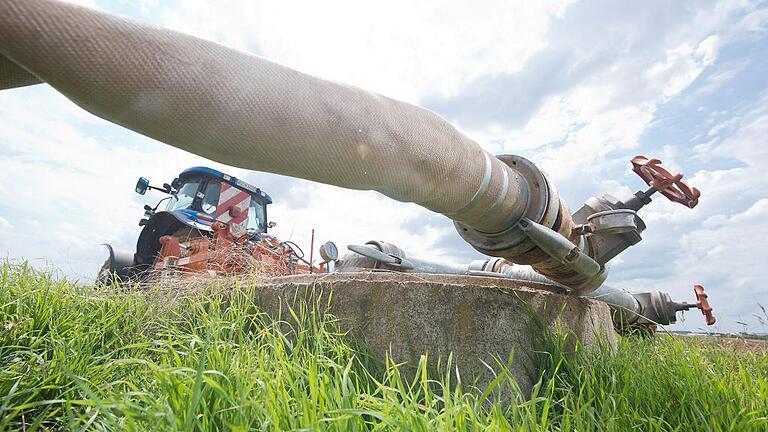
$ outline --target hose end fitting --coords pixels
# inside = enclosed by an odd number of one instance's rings
[[[475,249],[484,254],[504,258],[514,263],[531,265],[538,272],[557,282],[569,287],[579,293],[589,292],[600,286],[607,276],[607,271],[583,252],[571,242],[573,223],[568,207],[561,201],[557,190],[546,175],[530,161],[518,155],[500,155],[496,157],[508,167],[510,177],[524,193],[517,198],[520,202],[516,205],[521,211],[510,215],[502,230],[494,232],[485,232],[472,227],[482,225],[482,221],[455,222],[455,226],[460,236]]]
[[[467,222],[455,222],[455,226],[460,236],[478,251],[487,255],[501,257],[511,257],[524,254],[535,247],[518,223],[524,218],[534,221],[550,228],[554,227],[559,218],[560,202],[556,189],[551,186],[544,173],[540,170],[530,161],[520,156],[514,155],[499,155],[495,156],[508,167],[508,175],[510,179],[522,193],[511,198],[518,201],[513,208],[520,210],[509,215],[501,230],[490,232],[473,227],[484,226],[483,219],[491,217],[498,218],[496,214],[485,213],[474,220]]]
[[[556,262],[580,275],[584,282],[577,286],[569,286],[578,293],[582,294],[596,289],[607,278],[607,273],[602,266],[570,241],[558,233],[542,225],[524,218],[519,223],[523,231],[527,234],[531,241]]]

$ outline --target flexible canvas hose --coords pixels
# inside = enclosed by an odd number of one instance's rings
[[[264,59],[197,38],[69,4],[38,0],[2,0],[0,19],[0,51],[4,55],[2,87],[45,81],[87,110],[99,116],[166,143],[229,165],[298,177],[348,188],[376,190],[397,200],[413,202],[440,213],[453,213],[471,201],[480,185],[488,163],[497,184],[507,168],[440,117],[424,109],[354,88],[312,77]],[[504,207],[480,223],[484,229],[498,229],[508,222],[502,215],[516,212],[518,189],[510,188]],[[492,190],[487,197],[491,205],[495,197]],[[472,214],[463,214],[458,219],[471,219]],[[9,59],[19,67],[8,67]]]
[[[9,59],[1,55],[0,56],[0,89],[5,89],[25,86],[42,83],[42,81]]]
[[[399,201],[413,202],[484,233],[494,233],[514,227],[527,209],[531,187],[519,172],[494,158],[440,117],[430,111],[359,89],[313,77],[264,59],[188,35],[140,23],[74,5],[48,0],[0,0],[0,89],[45,82],[91,113],[173,146],[233,166],[302,178],[352,189],[375,190]],[[531,261],[555,280],[564,270],[541,256]],[[558,223],[568,235],[570,214],[562,214]],[[535,256],[537,251],[518,251],[510,260],[525,252]]]

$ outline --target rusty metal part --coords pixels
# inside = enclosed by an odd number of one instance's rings
[[[551,258],[582,276],[590,281],[596,278],[603,270],[599,264],[586,254],[577,246],[572,243],[566,238],[552,230],[542,225],[526,219],[524,219],[519,223],[523,230],[534,243]]]
[[[163,236],[159,239],[161,246],[153,265],[154,271],[169,272],[180,275],[206,273],[220,275],[231,275],[244,274],[252,271],[271,276],[281,276],[302,273],[327,273],[327,266],[323,265],[316,267],[303,260],[293,248],[271,236],[264,236],[257,241],[252,241],[248,234],[237,237],[232,234],[229,224],[216,221],[212,224],[213,236],[186,237],[175,235]]]
[[[603,271],[598,278],[581,274],[571,266],[564,264],[558,259],[553,257],[532,240],[520,225],[520,221],[527,219],[554,231],[576,246],[581,246],[578,236],[574,236],[572,231],[574,226],[568,207],[560,198],[556,189],[549,178],[530,161],[518,155],[500,155],[496,157],[509,167],[513,175],[517,176],[516,183],[524,186],[518,196],[527,200],[524,213],[509,215],[509,228],[496,232],[480,231],[460,222],[456,222],[455,226],[461,237],[477,250],[484,254],[504,258],[512,263],[530,265],[539,273],[578,292],[588,292],[601,284],[607,272]]]
[[[696,296],[697,302],[696,307],[700,309],[705,318],[707,325],[713,325],[716,323],[716,319],[713,314],[713,309],[710,305],[708,301],[708,296],[705,292],[703,286],[699,285],[694,285],[694,292]]]
[[[309,269],[310,273],[313,273],[314,257],[314,250],[315,232],[314,227],[311,231],[310,255],[309,264]]]
[[[650,186],[672,201],[693,208],[697,205],[701,194],[697,188],[689,186],[682,181],[683,173],[673,174],[661,166],[662,161],[658,159],[650,159],[642,155],[638,155],[631,159],[632,166],[632,170],[646,182]]]
[[[581,208],[571,217],[575,225],[571,240],[576,243],[573,237],[577,237],[586,243],[585,250],[596,262],[603,265],[631,246],[641,241],[641,234],[646,228],[645,224],[636,212],[651,202],[651,196],[659,191],[671,200],[685,205],[691,208],[697,204],[700,194],[698,189],[690,187],[681,181],[683,174],[674,175],[662,167],[660,160],[647,158],[643,156],[636,156],[631,161],[633,170],[652,187],[644,191],[639,191],[624,202],[606,193],[600,198],[590,197]]]

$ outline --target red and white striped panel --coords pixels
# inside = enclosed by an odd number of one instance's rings
[[[214,215],[218,221],[229,224],[232,235],[237,237],[245,233],[246,229],[248,213],[251,199],[251,195],[236,188],[225,182],[221,182],[219,201]],[[234,208],[240,211],[230,211]],[[234,212],[236,216],[231,216]]]

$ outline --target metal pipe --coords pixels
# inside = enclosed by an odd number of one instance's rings
[[[314,267],[314,248],[315,232],[314,227],[311,231],[311,238],[309,264],[309,269],[310,273],[313,273]]]
[[[630,323],[635,321],[642,313],[642,305],[638,301],[633,294],[623,289],[604,284],[593,291],[580,295],[583,297],[603,302],[607,304],[612,308],[614,316],[614,320],[620,320],[625,323]],[[498,272],[507,278],[511,279],[556,285],[562,287],[562,285],[536,272],[532,269],[525,266],[511,265],[503,265]]]
[[[634,323],[642,314],[642,306],[633,294],[623,289],[603,284],[603,285],[591,292],[581,295],[584,297],[603,302],[609,305],[612,309],[614,317],[614,321],[620,321],[626,324]]]
[[[602,284],[607,275],[603,267],[586,254],[582,252],[580,248],[572,243],[565,237],[542,225],[524,218],[519,223],[523,231],[527,234],[531,241],[556,262],[578,274],[586,282],[582,285],[570,288],[582,288],[577,290],[583,292],[587,292]]]
[[[391,243],[370,241],[363,245],[352,245],[348,247],[353,253],[346,255],[337,262],[336,271],[343,272],[353,272],[368,269],[383,269],[409,273],[428,273],[494,277],[552,285],[567,288],[563,285],[537,272],[529,266],[511,265],[499,258],[473,261],[467,264],[442,263],[407,256],[403,250]],[[634,294],[622,289],[604,284],[593,291],[580,296],[605,303],[611,308],[614,324],[618,331],[642,324],[669,324],[675,322],[676,311],[691,309],[697,305],[673,302],[668,294],[656,291]]]

